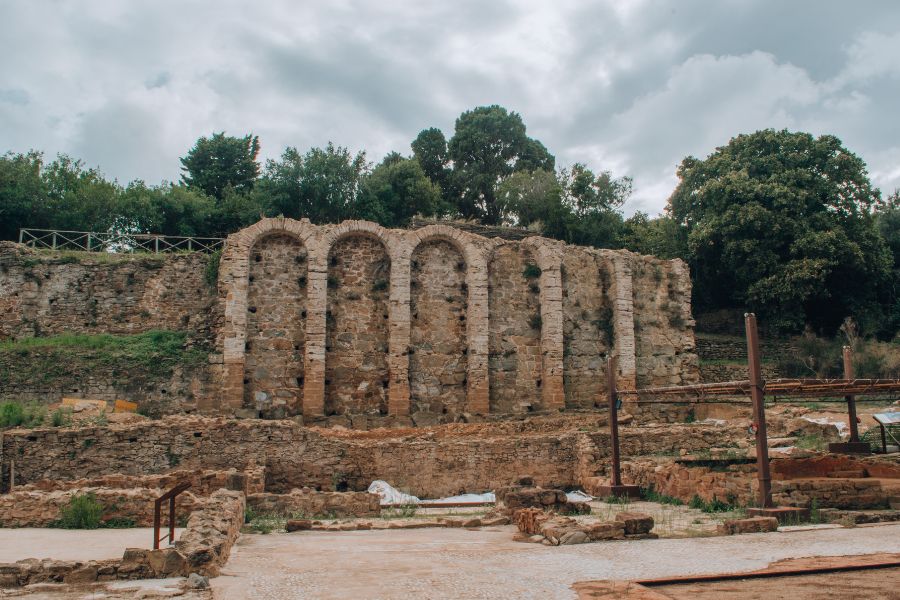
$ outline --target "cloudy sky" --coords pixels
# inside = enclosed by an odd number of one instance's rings
[[[139,178],[151,183],[179,178],[179,159],[199,136],[223,130],[232,135],[259,134],[263,157],[276,157],[288,144],[303,150],[331,142],[367,152],[373,162],[392,150],[410,153],[409,143],[421,129],[437,125],[450,137],[457,115],[474,106],[497,103],[522,114],[530,135],[544,142],[563,167],[576,162],[635,178],[635,193],[625,211],[660,212],[676,182],[675,167],[685,155],[705,156],[736,134],[769,127],[834,134],[867,162],[874,183],[888,193],[900,186],[900,1],[607,0],[508,2],[488,0],[422,1],[231,1],[0,0],[0,152],[34,149],[71,154],[123,182]]]

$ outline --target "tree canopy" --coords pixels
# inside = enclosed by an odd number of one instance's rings
[[[880,203],[879,192],[871,187],[863,161],[842,146],[836,137],[768,130],[736,137],[702,161],[688,156],[678,168],[679,183],[669,200],[669,211],[687,233],[688,256],[695,276],[698,304],[702,306],[730,305],[749,306],[783,329],[798,329],[805,322],[832,333],[848,314],[869,325],[877,318],[877,290],[889,277],[891,256],[875,225],[873,211]]]
[[[181,160],[183,173],[182,182],[188,186],[196,188],[210,196],[222,201],[228,188],[238,192],[247,192],[253,187],[259,174],[260,168],[257,158],[260,148],[258,137],[249,134],[241,138],[226,136],[223,131],[208,137],[201,137]]]

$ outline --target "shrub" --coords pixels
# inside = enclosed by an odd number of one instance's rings
[[[45,419],[47,411],[45,406],[34,403],[29,403],[23,404],[16,402],[5,402],[0,405],[0,428],[7,427],[35,427],[41,425]]]
[[[525,266],[523,273],[523,277],[530,279],[536,278],[540,276],[542,272],[540,268],[536,264],[530,263]]]
[[[102,506],[97,500],[94,492],[90,492],[83,494],[77,494],[72,497],[67,505],[62,508],[60,518],[56,525],[62,528],[69,529],[96,529],[101,527],[101,518],[103,510]]]
[[[51,425],[54,427],[58,427],[67,426],[71,424],[72,411],[70,409],[59,407],[51,414]]]
[[[205,268],[204,275],[205,281],[208,286],[216,289],[218,281],[220,263],[222,251],[220,249],[210,254]]]

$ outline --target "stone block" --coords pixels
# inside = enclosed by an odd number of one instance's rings
[[[654,525],[654,521],[651,516],[643,513],[629,512],[621,512],[615,515],[615,520],[623,524],[625,528],[625,534],[630,535],[645,534],[650,532]]]
[[[810,517],[810,510],[807,508],[781,506],[769,508],[750,508],[746,510],[749,517],[775,517],[780,524],[795,524],[801,522],[808,521]]]
[[[286,531],[288,532],[303,531],[312,529],[312,521],[307,519],[291,519],[286,522]]]
[[[727,535],[743,534],[748,533],[771,532],[776,531],[778,527],[778,520],[774,517],[751,517],[751,518],[731,520],[724,521],[717,529],[720,533]]]

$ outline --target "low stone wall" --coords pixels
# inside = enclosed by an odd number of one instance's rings
[[[167,490],[179,483],[187,482],[191,483],[190,493],[196,496],[207,496],[220,489],[228,489],[241,491],[247,494],[263,493],[265,482],[265,468],[250,466],[241,472],[234,469],[226,470],[197,470],[181,469],[162,474],[142,475],[111,474],[93,478],[69,480],[55,479],[45,479],[16,487],[15,491],[40,491],[45,492],[94,488],[124,489],[145,488]]]
[[[380,515],[380,496],[366,492],[321,492],[307,488],[293,490],[287,494],[258,493],[247,496],[247,506],[259,513],[297,516],[297,518],[309,518],[326,517],[330,518],[367,517]]]
[[[808,508],[815,506],[842,509],[865,509],[888,508],[890,492],[883,488],[880,481],[876,479],[823,479],[816,479],[777,481],[772,481],[772,498],[775,505]]]
[[[751,464],[734,464],[720,467],[698,466],[677,463],[670,459],[645,459],[628,461],[622,464],[623,480],[641,487],[654,489],[658,493],[676,498],[687,503],[696,495],[707,502],[717,499],[724,502],[746,505],[753,502],[755,465]]]
[[[507,485],[518,475],[532,475],[535,484],[547,488],[565,488],[578,484],[582,477],[600,475],[607,467],[609,440],[607,429],[576,418],[558,422],[554,431],[523,422],[519,428],[508,427],[495,431],[495,424],[453,425],[394,431],[362,432],[333,432],[305,428],[292,421],[269,421],[175,416],[155,421],[74,429],[13,430],[2,433],[2,461],[0,465],[4,489],[9,489],[11,471],[18,485],[45,479],[70,479],[75,474],[92,478],[114,473],[133,475],[170,472],[175,469],[244,469],[253,464],[266,468],[266,491],[280,493],[304,487],[328,491],[343,488],[352,491],[365,491],[373,480],[382,479],[419,497],[437,498],[464,492],[483,492]],[[721,427],[698,424],[651,427],[623,427],[621,431],[622,456],[668,454],[717,447],[749,436],[743,427]]]
[[[61,561],[49,559],[28,559],[12,563],[0,564],[0,587],[13,587],[39,583],[85,583],[123,579],[139,579],[180,576],[196,573],[214,577],[228,558],[231,548],[239,535],[244,518],[245,500],[241,492],[220,489],[211,495],[203,508],[192,513],[185,530],[174,547],[152,550],[133,548],[127,549],[120,560],[86,561]]]
[[[131,489],[83,488],[47,492],[39,491],[18,490],[8,494],[0,495],[0,527],[48,527],[61,519],[63,510],[75,496],[92,493],[103,508],[101,522],[131,520],[135,526],[148,527],[153,525],[154,501],[165,491],[160,489],[141,488]],[[186,491],[176,498],[176,514],[185,516],[203,505],[204,500]]]

